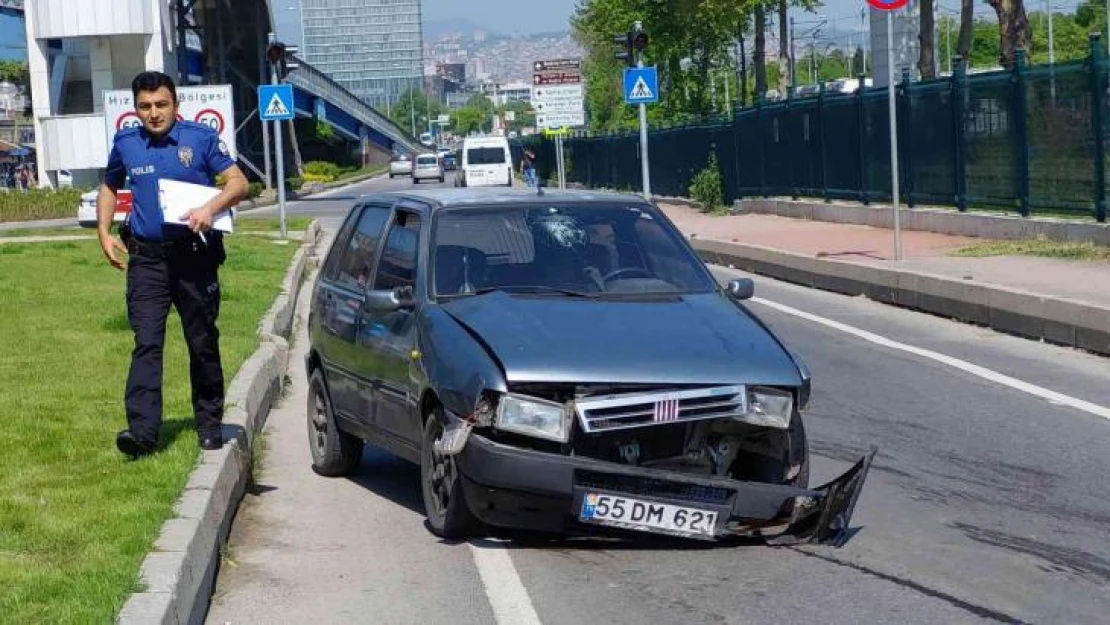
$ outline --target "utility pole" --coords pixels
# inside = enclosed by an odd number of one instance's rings
[[[642,179],[643,183],[643,194],[646,200],[651,198],[648,133],[646,104],[641,102],[638,106],[639,110]],[[637,20],[634,24],[633,44],[637,51],[637,68],[644,68],[644,51],[649,37],[643,30],[641,21]]]

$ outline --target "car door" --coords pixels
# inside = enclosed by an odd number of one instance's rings
[[[375,425],[406,442],[417,445],[420,439],[420,425],[415,410],[418,399],[413,353],[416,348],[415,311],[406,309],[389,312],[366,312],[364,321],[366,346],[372,350],[376,357],[377,378],[374,390]],[[423,218],[419,210],[401,207],[395,210],[393,219],[383,242],[377,265],[373,286],[374,290],[389,290],[406,287],[413,289],[415,299],[419,302],[420,298],[416,295],[418,275],[423,275],[418,263]]]
[[[342,245],[329,254],[329,259],[336,258],[335,267],[327,267],[317,295],[321,318],[320,335],[321,352],[334,409],[343,417],[369,425],[373,423],[372,402],[372,382],[364,375],[367,361],[373,357],[364,353],[358,342],[362,320],[360,312],[370,284],[382,234],[391,215],[391,208],[387,205],[370,204],[362,206],[347,237],[338,240],[332,245]]]

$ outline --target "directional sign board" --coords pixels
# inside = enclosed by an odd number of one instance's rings
[[[630,104],[653,103],[658,101],[658,80],[656,67],[644,67],[642,68],[628,68],[624,70],[624,94],[626,103]]]
[[[580,59],[553,59],[533,62],[534,73],[531,94],[531,103],[536,112],[537,126],[541,129],[548,129],[580,126],[585,124],[584,105],[584,87],[582,83]]]
[[[204,86],[184,86],[177,89],[179,108],[178,120],[194,122],[209,126],[219,134],[222,145],[232,158],[237,158],[237,148],[235,140],[235,110],[231,85],[206,85]],[[126,90],[104,90],[103,95],[103,107],[107,135],[111,140],[121,129],[141,126],[141,122],[135,110],[132,91]]]
[[[285,120],[292,120],[295,116],[294,109],[293,86],[286,84],[279,85],[259,85],[258,90],[259,112],[262,121]]]

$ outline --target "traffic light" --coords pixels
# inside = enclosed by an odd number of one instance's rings
[[[632,47],[638,52],[643,53],[649,42],[649,36],[644,30],[637,30],[632,36]]]
[[[273,41],[268,46],[265,53],[268,62],[277,67],[279,77],[284,78],[291,71],[298,68],[299,64],[294,55],[298,52],[298,48],[294,46],[290,46],[278,41]]]
[[[628,66],[635,66],[636,62],[633,45],[633,32],[627,32],[613,37],[613,42],[622,48],[615,54],[615,58],[625,61]]]

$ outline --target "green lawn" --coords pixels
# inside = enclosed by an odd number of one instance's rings
[[[176,313],[169,315],[165,361],[165,451],[137,462],[126,461],[114,447],[114,434],[126,425],[122,400],[132,342],[124,301],[125,275],[108,267],[95,241],[0,245],[0,318],[4,319],[0,342],[0,580],[0,621],[15,623],[110,623],[130,593],[137,591],[138,570],[199,457],[189,399],[188,358]],[[258,323],[276,296],[296,246],[278,245],[261,237],[228,237],[228,261],[222,268],[221,346],[227,383],[256,347]]]
[[[1096,245],[1092,243],[1074,243],[1054,241],[1043,237],[1036,239],[991,241],[958,249],[950,253],[951,256],[978,257],[1008,255],[1022,255],[1092,261],[1110,261],[1110,247]]]

